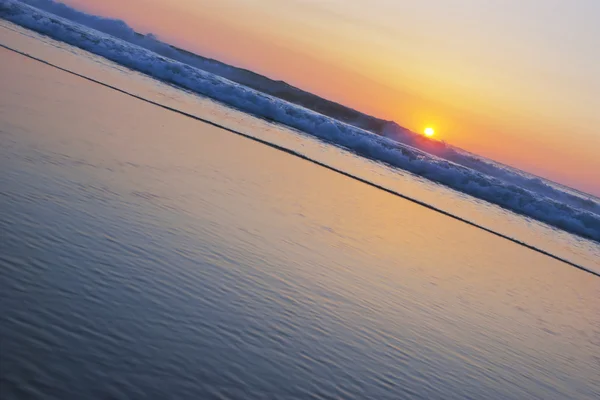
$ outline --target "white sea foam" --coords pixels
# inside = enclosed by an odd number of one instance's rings
[[[432,142],[392,122],[378,135],[238,84],[215,74],[202,70],[202,61],[178,51],[151,35],[141,36],[123,22],[82,13],[62,4],[49,0],[26,0],[32,7],[16,0],[0,0],[0,17],[64,42],[68,43],[159,79],[207,96],[254,115],[273,120],[347,149],[359,155],[406,170],[457,190],[586,238],[600,241],[600,205],[597,199],[561,187],[544,180],[438,142]]]

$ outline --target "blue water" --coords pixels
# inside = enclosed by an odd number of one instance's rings
[[[0,71],[0,390],[3,398],[187,398],[502,399],[596,399],[600,394],[600,279],[594,276],[365,185],[213,127],[140,102],[2,49]],[[1,41],[73,67],[207,116],[222,124],[267,135],[331,163],[399,187],[415,196],[429,197],[506,232],[596,268],[598,245],[551,229],[406,174],[362,161],[342,150],[303,138],[291,130],[267,123],[147,79],[72,48],[26,32],[1,29]]]

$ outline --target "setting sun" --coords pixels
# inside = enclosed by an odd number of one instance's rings
[[[430,127],[427,127],[424,131],[425,136],[430,137],[434,135],[435,133],[434,129]]]

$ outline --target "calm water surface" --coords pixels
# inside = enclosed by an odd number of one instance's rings
[[[600,279],[390,195],[224,131],[132,99],[0,49],[0,398],[110,398],[437,399],[597,399],[600,393]],[[1,23],[1,42],[55,60],[228,126],[263,136],[432,202],[439,201],[451,209],[595,268],[598,264],[598,246],[472,200],[440,187],[359,159],[337,149],[124,70],[82,52]]]

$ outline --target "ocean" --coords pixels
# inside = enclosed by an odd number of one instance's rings
[[[249,114],[290,127],[361,156],[419,176],[453,189],[584,238],[600,242],[600,199],[434,140],[430,140],[391,121],[384,121],[352,110],[324,113],[318,112],[326,99],[316,99],[309,93],[290,92],[292,87],[284,83],[272,81],[265,83],[265,77],[239,78],[248,71],[214,62],[178,49],[150,34],[141,35],[122,21],[84,13],[52,0],[0,0],[0,17],[37,32],[106,58],[123,66],[143,73],[156,79],[213,99]],[[265,92],[283,93],[299,100],[295,103]],[[373,122],[380,127],[369,130]],[[262,92],[251,87],[264,87]],[[305,107],[315,102],[313,109]]]
[[[169,85],[101,57],[0,20],[0,121],[0,398],[106,398],[447,399],[596,399],[600,394],[600,278],[600,247],[598,243],[373,159],[292,128],[254,116],[210,98]],[[445,211],[583,267],[578,268],[310,161],[318,162]],[[9,49],[17,50],[141,97],[213,123],[207,123],[155,105],[36,61]],[[236,134],[232,130],[307,156],[306,160]]]

